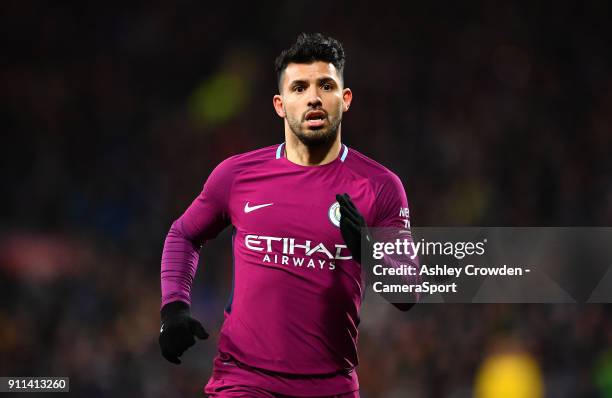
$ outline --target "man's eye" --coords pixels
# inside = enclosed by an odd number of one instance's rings
[[[302,92],[304,91],[304,87],[302,86],[296,86],[295,88],[294,86],[294,91],[298,92]]]
[[[326,83],[322,85],[322,88],[327,91],[331,90],[332,88],[331,84],[327,83]]]

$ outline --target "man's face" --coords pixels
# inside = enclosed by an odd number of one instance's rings
[[[335,141],[344,111],[348,110],[352,96],[350,89],[342,87],[342,82],[334,65],[326,62],[317,61],[309,64],[290,63],[286,68],[282,77],[281,88],[281,95],[274,96],[274,105],[279,116],[284,117],[288,126],[301,142],[308,146],[316,146]]]

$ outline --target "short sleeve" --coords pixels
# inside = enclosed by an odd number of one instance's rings
[[[192,241],[203,241],[215,238],[225,227],[231,223],[231,218],[228,209],[228,204],[234,177],[234,169],[229,158],[217,166],[210,175],[205,183],[201,192],[179,219],[181,229],[184,235]]]
[[[394,174],[390,172],[379,178],[379,186],[377,190],[376,208],[375,227],[392,227],[410,229],[410,218],[408,202],[404,188],[400,179]]]

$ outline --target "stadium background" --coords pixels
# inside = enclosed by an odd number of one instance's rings
[[[406,184],[413,225],[568,226],[609,225],[612,218],[612,82],[608,2],[474,2],[364,3],[347,1],[246,3],[228,2],[5,2],[1,5],[2,59],[0,66],[2,131],[2,203],[0,210],[0,376],[70,376],[73,397],[197,396],[207,379],[232,275],[228,232],[204,247],[194,292],[194,313],[214,335],[185,354],[183,366],[176,367],[163,360],[158,350],[159,262],[163,239],[171,223],[197,195],[210,170],[227,156],[282,141],[282,126],[270,103],[275,90],[273,58],[302,31],[320,31],[340,39],[347,53],[346,81],[356,98],[343,123],[343,141],[394,170]],[[524,377],[502,370],[515,383],[542,375],[546,397],[612,397],[612,322],[610,305],[422,305],[403,315],[391,308],[371,310],[366,304],[360,340],[362,397],[471,397],[485,362],[501,351],[515,356]]]

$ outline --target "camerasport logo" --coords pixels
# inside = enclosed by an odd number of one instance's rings
[[[299,240],[295,238],[266,236],[251,234],[245,236],[245,245],[247,249],[261,254],[263,263],[301,267],[309,269],[325,269],[334,270],[336,265],[335,260],[350,260],[352,257],[346,245],[342,244],[336,244],[331,248],[326,247],[324,243],[315,243],[310,240]]]

